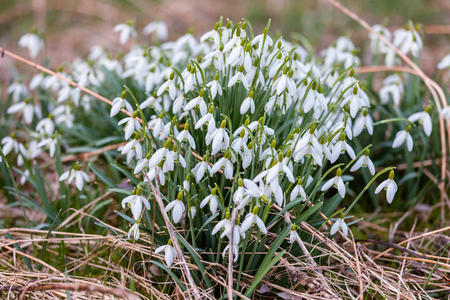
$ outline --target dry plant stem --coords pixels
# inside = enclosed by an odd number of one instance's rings
[[[228,280],[227,289],[228,299],[231,300],[233,299],[233,261],[234,257],[233,252],[233,248],[234,228],[235,224],[237,215],[237,210],[235,207],[232,211],[231,220],[231,230],[229,247],[228,252],[229,257],[228,258]]]
[[[450,226],[443,228],[429,232],[413,237],[398,243],[397,246],[400,246],[410,241],[423,238],[431,235],[443,232],[450,230]],[[390,248],[377,255],[374,259],[375,260],[379,258],[393,250],[395,248]]]
[[[359,259],[359,255],[357,249],[356,243],[354,239],[353,233],[350,230],[349,234],[350,233],[352,244],[354,250],[356,263],[358,275],[359,291],[359,299],[362,300],[364,299],[363,289],[363,285],[362,281],[360,264]]]
[[[335,297],[337,297],[332,289],[331,289],[323,275],[320,269],[317,269],[318,266],[317,265],[315,261],[310,254],[302,240],[301,240],[299,236],[297,236],[296,239],[296,241],[307,258],[308,262],[314,267],[315,267],[314,271],[318,276],[321,281],[325,286],[330,293]]]
[[[23,299],[26,292],[37,291],[65,290],[76,291],[84,291],[90,293],[96,293],[107,294],[122,298],[122,299],[137,300],[141,299],[135,294],[122,289],[117,289],[89,284],[77,283],[57,283],[39,284],[35,284],[31,283],[31,284],[23,286],[6,286],[0,287],[0,291],[19,291],[20,293],[18,299]]]
[[[410,66],[425,83],[433,97],[434,102],[438,110],[441,111],[441,107],[447,107],[447,101],[443,90],[431,79],[408,57],[383,36],[374,30],[372,28],[367,22],[336,0],[325,0],[349,17],[357,22],[368,31],[373,34],[396,53],[406,64]],[[445,133],[444,121],[440,113],[438,114],[439,120],[442,157],[441,172],[441,182],[439,186],[441,199],[441,224],[443,224],[445,217],[445,202],[444,198],[445,192],[445,183],[447,167],[447,147]],[[450,142],[450,121],[447,121],[447,129]]]
[[[110,150],[114,150],[118,148],[127,144],[129,142],[123,142],[119,143],[106,146],[96,150],[82,153],[69,155],[62,158],[62,162],[74,161],[79,160],[83,161],[93,156],[98,155]]]
[[[74,87],[78,88],[84,92],[104,102],[111,106],[112,102],[108,99],[96,93],[89,89],[79,85],[75,82],[43,66],[22,57],[1,47],[0,48],[1,57],[8,56],[16,60],[26,64],[40,71],[56,77],[61,80],[66,82],[70,85]],[[120,110],[125,114],[131,117],[131,113],[124,109]],[[143,122],[139,118],[135,118],[141,122]]]
[[[182,268],[184,272],[183,272],[191,287],[193,291],[195,299],[202,299],[199,291],[191,275],[182,251],[179,244],[176,236],[175,231],[164,208],[165,207],[162,201],[159,193],[159,189],[156,189],[149,178],[145,172],[143,173],[146,178],[149,184],[156,201],[160,208],[161,213],[165,222],[173,245],[182,264]]]

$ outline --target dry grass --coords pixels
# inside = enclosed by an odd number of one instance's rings
[[[431,299],[428,294],[450,295],[450,252],[448,248],[450,226],[431,231],[401,231],[393,224],[390,228],[383,226],[399,219],[396,215],[377,217],[378,222],[363,221],[353,232],[373,237],[369,240],[357,240],[344,238],[330,239],[325,230],[318,230],[305,222],[300,225],[302,231],[313,237],[303,242],[310,252],[300,258],[288,254],[273,268],[262,282],[264,286],[255,294],[255,298],[273,297],[281,293],[289,299],[350,299],[374,294],[387,299]],[[168,294],[164,287],[173,282],[170,278],[161,276],[159,268],[149,260],[164,258],[155,253],[151,237],[145,234],[139,244],[128,240],[124,231],[107,225],[119,235],[102,235],[64,232],[64,228],[52,232],[20,228],[0,229],[0,283],[0,295],[6,299],[15,299],[25,294],[31,299],[58,299],[68,297],[65,291],[70,290],[71,299],[112,299],[117,296],[132,300],[135,294],[143,298],[153,297],[158,299],[179,298],[191,298],[192,293],[174,289]],[[64,241],[66,252],[64,269],[49,265],[43,260],[32,255],[34,249],[41,250],[45,246],[48,255],[58,257],[58,248]],[[203,260],[207,276],[218,285],[226,286],[227,267]],[[122,259],[113,259],[113,252],[118,249],[127,256],[134,257],[135,265],[123,266]],[[414,212],[401,219],[413,220],[414,224],[423,217],[423,212]],[[73,221],[81,223],[84,219],[93,217],[78,210]],[[83,277],[78,275],[79,271],[88,269],[97,270],[95,276]],[[186,264],[192,272],[198,270],[197,265],[189,263],[190,255],[185,251]],[[242,274],[244,287],[252,282],[253,278],[250,274]],[[286,274],[290,283],[282,286],[275,282]],[[201,298],[210,298],[208,291],[198,287]],[[183,265],[179,259],[173,268],[181,270]],[[383,238],[387,233],[393,241],[383,243]],[[27,267],[24,257],[29,259],[34,272]],[[128,289],[133,285],[138,293],[133,293]],[[142,264],[144,269],[135,268],[137,264]],[[234,291],[235,295],[242,296],[239,291]]]
[[[368,238],[356,240],[353,235],[331,239],[325,226],[319,230],[304,222],[298,227],[310,239],[298,242],[304,253],[300,258],[287,253],[262,281],[262,287],[255,293],[254,298],[265,298],[282,297],[286,299],[364,299],[368,297],[391,299],[433,299],[434,294],[440,297],[450,297],[450,240],[449,236],[450,222],[441,216],[441,227],[433,230],[424,227],[425,221],[432,216],[435,209],[444,209],[444,201],[432,207],[417,207],[402,214],[383,215],[376,213],[369,215],[353,229],[354,235]],[[151,298],[159,299],[212,298],[210,291],[191,283],[190,272],[199,271],[196,264],[190,263],[190,254],[185,251],[172,268],[186,275],[179,280],[186,286],[192,287],[183,292],[151,259],[163,260],[163,256],[155,253],[152,237],[143,233],[139,244],[127,239],[125,231],[107,224],[87,213],[89,206],[79,210],[73,210],[72,215],[53,232],[23,228],[0,229],[0,296],[5,299],[111,299],[122,298],[126,299]],[[205,260],[200,260],[207,270],[202,275],[207,276],[218,286],[233,288],[238,270]],[[87,220],[99,222],[117,235],[103,235],[70,232],[66,229],[78,224],[80,231],[84,232],[81,224]],[[9,208],[0,202],[0,217],[7,215],[20,219],[24,215],[16,208]],[[442,199],[448,199],[445,194],[446,162],[445,149],[442,161],[441,187]],[[254,279],[252,275],[243,273],[241,283],[244,290]],[[413,67],[417,74],[431,85],[430,89],[440,94],[421,70]],[[27,211],[27,217],[34,220],[46,217]],[[167,222],[167,227],[158,229],[174,233],[171,223]],[[240,290],[231,291],[240,298],[246,298]],[[64,263],[54,265],[45,261],[56,261],[63,258]],[[65,256],[58,257],[62,243],[65,249]],[[286,275],[289,280],[282,285],[277,282]],[[35,252],[44,253],[49,257],[34,257]],[[118,250],[126,255],[118,258],[114,256]],[[38,65],[33,65],[42,71],[53,72]],[[18,59],[13,53],[5,51],[8,56]],[[441,129],[445,148],[445,130]],[[251,241],[259,243],[256,236],[252,236]],[[134,262],[124,268],[124,261]],[[101,95],[92,95],[106,102]],[[233,272],[234,276],[228,276],[228,272]],[[439,102],[440,95],[434,98]]]

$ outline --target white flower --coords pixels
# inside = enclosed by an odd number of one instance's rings
[[[345,134],[341,132],[340,140],[333,146],[332,150],[331,163],[334,163],[342,153],[347,152],[351,159],[355,159],[355,154],[353,149],[346,143],[345,138]]]
[[[124,208],[128,205],[131,209],[131,210],[134,220],[138,221],[140,218],[143,208],[143,204],[148,211],[150,208],[150,206],[148,201],[146,197],[142,196],[142,189],[143,188],[139,187],[136,190],[136,194],[131,195],[124,198],[121,203],[122,207],[123,208]]]
[[[450,106],[447,106],[443,108],[440,112],[440,113],[442,117],[443,118],[447,120],[450,120]]]
[[[242,66],[241,66],[236,74],[230,78],[228,85],[229,88],[233,86],[237,83],[242,83],[246,90],[247,88],[247,91],[250,87],[248,82],[246,78],[242,72],[243,72],[244,67]]]
[[[376,188],[375,193],[376,194],[378,194],[382,189],[386,190],[386,198],[388,203],[390,204],[392,201],[394,197],[397,190],[397,186],[394,180],[393,181],[394,175],[394,171],[390,171],[389,178],[385,180]]]
[[[126,123],[125,128],[124,126],[125,138],[127,141],[131,136],[133,134],[134,130],[139,131],[141,128],[140,122],[138,121],[137,116],[137,111],[133,113],[132,116],[121,119],[118,123],[119,126]]]
[[[387,104],[390,98],[391,96],[394,103],[397,107],[400,103],[401,98],[404,92],[404,90],[402,80],[400,76],[396,74],[394,74],[387,77],[383,80],[383,87],[380,89],[379,94],[381,101],[382,104]]]
[[[189,101],[184,108],[184,111],[189,111],[195,108],[196,107],[198,107],[202,116],[205,116],[207,113],[207,107],[204,98],[203,98],[205,91],[204,89],[201,89],[199,93],[199,96]]]
[[[209,165],[207,161],[207,159],[206,155],[203,159],[203,161],[198,162],[193,169],[192,172],[194,175],[197,183],[201,181],[206,171],[210,172],[211,171],[211,167]]]
[[[169,94],[169,95],[172,100],[175,99],[177,93],[177,89],[174,80],[175,73],[173,72],[169,74],[169,79],[162,84],[159,88],[157,92],[157,96],[159,96],[163,94],[164,92],[168,90]]]
[[[126,109],[128,112],[133,113],[134,111],[132,107],[127,100],[124,99],[125,95],[125,93],[123,93],[121,97],[118,97],[113,100],[110,113],[110,117],[112,117],[116,115],[121,109]]]
[[[292,190],[290,196],[290,201],[294,201],[296,198],[300,196],[303,202],[306,201],[307,197],[307,196],[301,184],[302,181],[300,177],[299,176],[297,183],[293,189]]]
[[[447,55],[438,63],[437,68],[440,69],[445,69],[450,68],[450,54]]]
[[[47,146],[49,149],[49,153],[50,157],[53,157],[56,151],[57,139],[55,135],[54,136],[44,139],[43,140],[39,142],[37,146],[40,148],[40,147]]]
[[[341,176],[342,174],[342,172],[340,168],[338,168],[336,174],[336,176],[330,179],[322,186],[321,191],[325,191],[333,187],[337,189],[339,194],[341,198],[344,198],[346,193],[346,189]]]
[[[139,225],[138,223],[135,223],[130,229],[128,233],[128,238],[130,238],[132,234],[134,239],[134,240],[138,240],[140,238],[140,234]]]
[[[359,136],[363,129],[366,128],[368,133],[371,135],[373,134],[373,120],[371,116],[369,115],[368,110],[364,110],[362,114],[361,113],[355,121],[353,129],[353,135],[354,137]]]
[[[243,222],[240,229],[241,234],[245,234],[246,231],[255,223],[260,230],[263,234],[267,234],[267,230],[265,225],[263,221],[261,220],[257,214],[260,207],[256,206],[255,206],[252,211],[252,212],[247,214],[244,221]]]
[[[113,31],[116,32],[120,32],[120,42],[121,44],[125,44],[129,39],[130,37],[134,37],[136,36],[136,32],[131,22],[130,22],[126,24],[125,23],[119,24],[115,26],[114,25]]]
[[[226,120],[222,120],[220,127],[215,130],[211,135],[206,138],[206,144],[208,145],[212,143],[212,150],[211,154],[214,155],[220,151],[228,147],[229,145],[229,138],[228,134],[225,129],[226,125]]]
[[[21,48],[28,48],[29,53],[30,57],[35,58],[43,47],[44,47],[44,41],[36,34],[32,33],[28,33],[23,36],[20,39],[18,43]]]
[[[42,134],[52,135],[54,131],[55,127],[55,125],[52,119],[54,119],[53,118],[50,114],[48,118],[45,118],[39,121],[36,126],[36,131]]]
[[[299,240],[300,240],[300,238],[296,230],[296,226],[295,224],[291,226],[291,228],[289,236],[289,243],[292,244],[296,241]]]
[[[253,90],[251,90],[248,96],[242,103],[240,107],[240,113],[243,115],[250,109],[251,114],[253,114],[255,110],[255,104],[253,98],[254,93]]]
[[[412,137],[410,133],[411,127],[411,125],[407,125],[409,126],[405,129],[407,130],[402,130],[398,132],[397,133],[392,145],[392,148],[396,148],[400,146],[406,141],[408,151],[411,152],[413,148],[413,141]]]
[[[412,28],[406,29],[399,29],[394,32],[393,44],[403,53],[407,55],[410,51],[413,56],[418,56],[422,47],[422,40],[419,34]],[[408,26],[412,27],[412,24]]]
[[[10,150],[14,150],[15,153],[18,153],[19,149],[19,144],[15,139],[14,132],[11,136],[7,136],[3,138],[2,137],[1,144],[3,145],[2,150],[4,156],[6,156],[12,151]]]
[[[8,108],[7,113],[10,114],[16,113],[20,111],[23,113],[24,120],[26,124],[31,124],[31,123],[33,119],[34,109],[34,105],[31,103],[29,98],[28,97],[25,101],[19,102],[12,105]]]
[[[176,138],[180,143],[181,143],[187,140],[191,148],[195,149],[196,147],[195,142],[192,136],[189,132],[189,123],[186,123],[183,130],[180,132]]]
[[[221,169],[223,168],[225,177],[226,178],[230,180],[233,178],[233,164],[230,160],[231,155],[229,151],[225,152],[224,157],[221,158],[211,167],[210,172],[211,177]]]
[[[143,30],[143,34],[148,35],[155,33],[159,40],[163,41],[167,39],[168,37],[168,31],[167,26],[164,22],[160,21],[155,21],[146,25]]]
[[[206,197],[202,200],[200,204],[200,208],[201,208],[205,207],[209,202],[209,207],[212,214],[214,214],[217,210],[218,204],[218,200],[216,195],[217,189],[218,188],[214,187],[211,192],[211,194]]]
[[[348,232],[348,227],[347,225],[342,218],[337,218],[335,222],[332,226],[330,232],[331,235],[334,235],[340,228],[345,236],[347,236]]]
[[[419,124],[423,126],[424,131],[427,136],[430,136],[432,129],[432,123],[431,118],[429,114],[429,110],[432,108],[428,106],[426,110],[422,112],[418,112],[413,114],[409,117],[408,118],[409,121],[414,122],[419,121]]]
[[[142,147],[139,140],[140,139],[140,135],[141,134],[137,133],[134,138],[130,141],[121,149],[121,153],[122,155],[126,154],[126,160],[128,165],[130,163],[133,156],[136,160],[140,160],[143,156],[143,152]]]
[[[369,156],[370,151],[371,150],[367,149],[364,155],[361,156],[354,164],[349,171],[354,172],[356,171],[362,167],[368,167],[369,170],[372,175],[376,174],[375,173],[375,169],[374,165]]]
[[[181,201],[182,199],[183,193],[179,192],[177,196],[177,199],[171,202],[165,207],[165,211],[167,212],[171,210],[172,210],[172,219],[174,223],[178,223],[181,219],[185,210],[185,206],[183,202]]]
[[[212,232],[212,235],[214,235],[220,230],[223,228],[224,230],[220,236],[222,238],[225,236],[230,234],[231,232],[231,226],[230,213],[231,212],[227,211],[225,217],[226,218],[222,220],[215,225]]]
[[[217,94],[222,95],[222,87],[220,83],[218,82],[219,76],[217,72],[216,74],[213,81],[210,82],[206,85],[210,88],[212,99],[216,99],[215,98]]]
[[[8,94],[12,94],[13,101],[15,102],[19,101],[22,97],[25,97],[29,95],[29,92],[27,86],[22,83],[18,82],[13,82],[10,86],[9,84],[8,91],[7,89]]]
[[[170,267],[172,265],[174,257],[176,260],[177,256],[177,253],[175,249],[172,245],[172,243],[170,239],[169,240],[167,245],[165,245],[161,246],[157,248],[156,248],[155,252],[156,254],[162,252],[163,250],[165,254],[164,256],[166,264]]]
[[[69,170],[65,172],[59,177],[59,181],[64,181],[68,179],[68,184],[72,184],[71,183],[75,178],[76,188],[80,191],[82,191],[84,183],[85,182],[89,182],[90,180],[88,176],[84,171],[80,170],[81,166],[80,165],[76,163]]]

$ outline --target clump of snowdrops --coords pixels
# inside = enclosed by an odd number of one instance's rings
[[[137,35],[132,23],[119,24],[113,29],[119,33],[124,52],[112,53],[100,47],[94,47],[86,60],[78,59],[58,70],[58,74],[112,100],[111,107],[62,80],[44,73],[37,74],[27,83],[20,76],[9,85],[7,113],[10,121],[7,134],[1,140],[2,159],[20,179],[16,184],[13,176],[8,177],[11,195],[28,199],[28,207],[41,207],[50,216],[44,228],[63,219],[60,208],[78,207],[107,191],[114,192],[116,201],[104,204],[116,208],[130,239],[138,240],[152,236],[156,253],[163,252],[165,265],[170,268],[179,258],[162,217],[162,210],[167,212],[182,241],[181,247],[189,257],[194,249],[205,260],[226,264],[230,245],[234,263],[239,263],[239,271],[274,265],[279,258],[256,253],[279,247],[298,255],[301,251],[297,244],[303,239],[297,225],[304,220],[319,229],[330,220],[329,233],[348,235],[352,224],[359,220],[350,214],[357,203],[381,200],[382,205],[407,201],[396,197],[398,189],[393,165],[413,160],[412,150],[421,158],[434,153],[427,145],[428,139],[434,132],[436,108],[422,100],[423,89],[415,77],[398,73],[386,73],[381,88],[375,90],[370,81],[361,79],[355,70],[360,66],[359,52],[348,37],[341,37],[317,56],[294,41],[269,35],[269,25],[258,35],[245,20],[236,24],[221,21],[199,39],[189,33],[172,42],[163,42],[167,37],[167,26],[161,22],[150,23],[143,32],[153,35],[153,44],[140,45],[129,41]],[[393,42],[404,54],[418,57],[422,48],[421,36],[410,24],[392,34],[384,26],[376,25],[374,29]],[[60,183],[58,191],[47,197],[38,164],[45,151],[56,165]],[[375,37],[370,36],[372,58],[392,66],[400,63],[394,52]],[[82,160],[63,164],[65,154],[86,152],[122,142],[118,150],[107,150],[95,160]],[[29,48],[31,57],[36,57],[45,44],[37,34],[29,33],[20,40],[19,46]],[[165,206],[159,208],[149,184],[154,185]],[[28,182],[36,190],[32,192],[19,191]],[[439,66],[446,69],[449,65],[447,56]],[[17,122],[11,123],[12,114]]]

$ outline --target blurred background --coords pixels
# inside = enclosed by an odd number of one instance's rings
[[[198,37],[204,32],[212,28],[221,16],[237,21],[244,17],[250,20],[255,30],[260,32],[270,17],[272,20],[271,33],[281,32],[286,37],[292,37],[292,32],[300,33],[315,49],[319,49],[333,42],[338,36],[349,35],[359,47],[363,47],[363,41],[367,39],[367,33],[357,24],[335,9],[324,0],[131,0],[0,0],[0,46],[28,57],[26,51],[18,48],[17,43],[20,37],[34,27],[45,34],[46,44],[46,52],[38,58],[36,62],[49,64],[53,69],[59,66],[65,61],[71,61],[78,56],[84,57],[93,45],[102,45],[114,52],[123,50],[118,41],[118,35],[111,30],[115,24],[135,19],[138,32],[150,21],[161,20],[167,23],[171,40],[192,29]],[[424,41],[425,48],[421,58],[420,66],[427,72],[433,72],[436,64],[446,53],[450,52],[450,0],[340,0],[343,4],[349,7],[371,24],[383,23],[392,29],[400,28],[409,20],[423,25]],[[11,68],[10,59],[0,62],[0,79],[7,82],[14,72]],[[145,42],[145,37],[140,36],[141,42]]]

